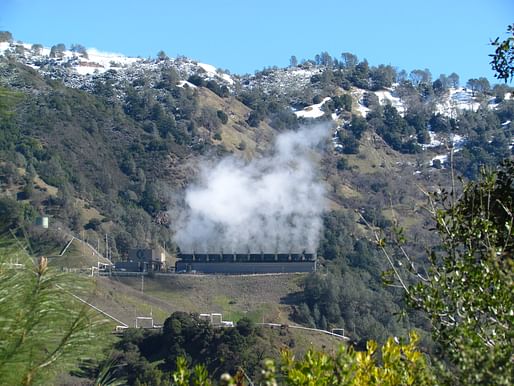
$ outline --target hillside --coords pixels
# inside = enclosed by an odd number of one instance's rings
[[[259,326],[260,346],[266,348],[267,356],[278,357],[280,350],[287,347],[300,357],[310,348],[331,352],[336,352],[339,346],[347,341],[320,332],[297,329],[285,326],[296,325],[290,318],[294,300],[301,289],[305,275],[239,276],[212,276],[182,275],[146,277],[143,282],[139,277],[98,277],[95,281],[95,291],[85,299],[99,309],[108,313],[119,321],[106,318],[113,329],[120,321],[134,328],[136,317],[153,317],[153,324],[162,326],[164,322],[173,312],[180,311],[191,313],[221,313],[224,320],[228,320],[236,323],[244,317],[255,323],[270,323],[284,325],[281,327]],[[138,326],[150,326],[150,321],[139,319]]]
[[[367,61],[318,58],[285,68],[268,68],[251,75],[232,75],[186,58],[130,58],[77,48],[71,51],[59,45],[49,48],[11,41],[0,43],[0,204],[5,220],[1,230],[23,228],[35,254],[58,255],[72,235],[97,247],[116,261],[127,259],[130,248],[165,246],[171,257],[178,251],[177,232],[191,218],[182,210],[190,204],[190,192],[210,192],[209,176],[225,162],[235,174],[221,174],[219,196],[206,194],[200,203],[201,215],[240,202],[244,205],[223,218],[230,220],[240,218],[248,208],[267,209],[302,207],[302,216],[271,213],[277,221],[262,229],[293,234],[294,221],[301,216],[309,228],[321,230],[314,236],[322,274],[308,276],[304,285],[271,277],[218,279],[214,277],[176,278],[173,283],[157,278],[148,281],[145,298],[137,295],[138,280],[122,279],[118,282],[98,281],[104,304],[130,320],[133,306],[149,313],[147,302],[162,321],[171,310],[226,313],[237,320],[245,311],[257,320],[267,314],[274,320],[327,328],[340,327],[353,331],[355,340],[405,334],[411,326],[426,326],[418,314],[399,322],[394,315],[403,306],[401,292],[381,285],[381,273],[388,267],[376,249],[368,225],[388,233],[398,221],[414,244],[408,249],[422,265],[426,248],[436,242],[426,210],[425,192],[450,186],[452,169],[469,180],[478,177],[482,166],[492,166],[512,154],[514,103],[510,86],[488,84],[482,78],[468,80],[463,88],[456,73],[433,78],[428,70],[401,71],[389,65],[370,66]],[[306,148],[295,146],[284,162],[275,141],[291,133],[314,132],[314,127],[328,128]],[[95,259],[83,259],[80,246],[69,249],[74,259],[54,258],[56,267],[91,267]],[[34,225],[35,218],[44,215],[51,219],[48,231]],[[193,227],[195,235],[205,239],[211,227]],[[308,171],[306,179],[286,179],[297,170]],[[240,180],[246,181],[245,197],[237,196]],[[265,186],[283,186],[282,191],[261,188],[261,181],[273,182]],[[262,288],[271,290],[264,303],[258,303]],[[324,206],[312,200],[311,191],[319,193]],[[258,210],[250,223],[256,224],[264,218]],[[245,232],[253,227],[239,223],[233,228]],[[268,201],[251,202],[254,192]]]
[[[238,276],[180,275],[145,277],[142,281],[141,277],[101,277],[97,279],[97,292],[100,296],[92,299],[93,304],[99,306],[103,296],[107,309],[112,310],[116,307],[106,301],[111,301],[122,307],[127,306],[137,300],[128,301],[124,298],[138,299],[140,309],[140,315],[148,314],[149,308],[153,307],[156,324],[162,324],[165,318],[175,311],[182,311],[198,313],[222,313],[225,320],[231,320],[236,321],[245,316],[256,322],[282,323],[287,324],[291,322],[292,306],[291,301],[301,290],[305,275],[268,275],[262,276],[256,275]],[[131,308],[129,312],[119,312],[119,318],[133,323],[134,312]]]

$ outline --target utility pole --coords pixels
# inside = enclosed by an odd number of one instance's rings
[[[144,293],[144,275],[142,272],[141,277],[141,292]]]
[[[109,259],[109,255],[108,242],[108,236],[106,232],[105,237],[105,245],[106,251],[105,256],[108,260]]]

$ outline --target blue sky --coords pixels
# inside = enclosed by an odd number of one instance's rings
[[[0,0],[0,30],[11,31],[16,39],[31,43],[40,43],[46,46],[62,43],[68,46],[75,43],[105,51],[116,52],[131,56],[154,57],[162,49],[170,56],[183,55],[237,73],[250,73],[272,65],[287,66],[291,56],[308,59],[325,50],[338,59],[342,52],[352,52],[361,59],[366,58],[371,65],[389,64],[408,71],[428,68],[436,78],[440,73],[458,72],[463,84],[467,79],[483,76],[493,80],[488,54],[492,52],[489,41],[497,36],[504,38],[507,25],[514,22],[514,1],[510,0],[413,0],[367,1],[351,0],[297,1],[263,0],[187,0],[182,1],[148,0],[143,1],[123,0]]]

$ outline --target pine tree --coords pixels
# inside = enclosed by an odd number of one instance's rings
[[[80,361],[94,357],[98,349],[100,320],[91,313],[89,307],[76,300],[70,292],[79,292],[81,280],[74,276],[56,272],[49,268],[47,258],[41,256],[36,264],[19,242],[2,239],[0,246],[0,385],[11,385],[51,384],[56,375],[77,367]]]

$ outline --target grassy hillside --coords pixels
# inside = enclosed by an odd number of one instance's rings
[[[120,307],[126,309],[122,316],[127,317],[132,321],[134,312],[130,313],[130,305],[137,308],[142,312],[147,312],[152,306],[158,323],[163,323],[162,317],[168,315],[174,311],[182,311],[198,313],[222,313],[224,319],[236,321],[243,317],[248,317],[255,322],[290,323],[291,300],[302,288],[302,283],[305,277],[304,273],[288,275],[253,275],[249,276],[205,275],[173,275],[149,277],[145,276],[143,281],[138,277],[101,277],[97,279],[97,288],[98,300],[111,301]],[[109,309],[114,309],[114,306],[108,305]],[[140,291],[143,284],[143,292]]]
[[[93,294],[87,298],[90,303],[132,327],[135,325],[135,316],[153,316],[154,323],[161,325],[174,311],[182,311],[194,313],[223,313],[223,319],[235,322],[244,317],[248,318],[257,323],[297,324],[290,320],[291,302],[302,288],[305,274],[250,276],[224,276],[178,275],[154,277],[145,277],[141,292],[142,278],[129,277],[99,277],[95,279],[95,289]],[[281,347],[294,348],[295,353],[301,355],[310,347],[326,350],[336,350],[339,345],[343,343],[340,339],[312,331],[263,327],[263,339],[267,340],[270,348],[277,354]],[[113,327],[118,323],[111,321]]]

